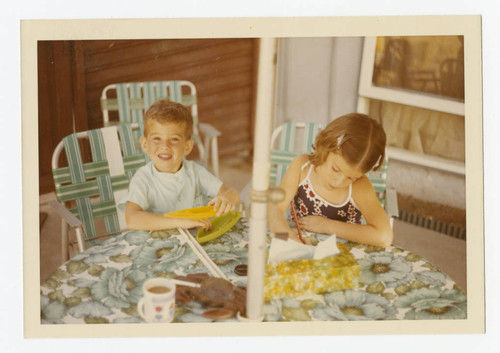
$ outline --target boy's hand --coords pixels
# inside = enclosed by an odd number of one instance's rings
[[[235,205],[226,197],[223,195],[218,195],[213,199],[208,202],[209,206],[213,205],[214,206],[214,210],[217,211],[217,216],[223,215],[235,209]]]
[[[209,206],[213,205],[216,212],[217,210],[217,216],[223,215],[235,209],[235,207],[239,202],[239,195],[237,191],[233,188],[222,185],[216,197],[208,202]]]
[[[178,221],[178,227],[181,228],[185,229],[194,228],[202,228],[206,231],[212,229],[212,226],[210,218],[200,219],[179,218]]]

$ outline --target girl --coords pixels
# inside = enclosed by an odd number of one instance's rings
[[[372,184],[365,175],[368,171],[378,169],[384,161],[386,138],[384,130],[379,123],[363,114],[351,113],[338,118],[330,123],[317,135],[313,151],[310,155],[300,154],[290,164],[279,186],[285,191],[285,198],[272,212],[270,208],[270,216],[276,220],[274,232],[286,232],[292,239],[300,241],[299,237],[290,227],[284,215],[292,200],[298,213],[300,229],[315,233],[333,234],[350,241],[385,247],[391,244],[393,236],[388,217],[378,200]],[[361,224],[363,217],[366,224]]]

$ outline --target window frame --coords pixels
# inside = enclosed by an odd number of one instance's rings
[[[364,41],[360,76],[359,95],[368,98],[402,104],[431,110],[443,112],[461,116],[464,116],[465,107],[465,103],[447,97],[418,92],[409,90],[373,86],[372,81],[375,58],[376,37],[365,37]]]
[[[465,100],[461,102],[447,97],[428,94],[410,90],[379,87],[373,85],[372,81],[375,58],[376,41],[377,37],[373,36],[364,38],[363,51],[361,61],[360,75],[358,91],[358,112],[367,114],[369,111],[370,100],[377,100],[395,103],[462,116],[465,120]],[[387,147],[388,157],[392,159],[464,176],[466,172],[465,163],[449,159],[426,154],[415,153],[408,150],[395,147]]]

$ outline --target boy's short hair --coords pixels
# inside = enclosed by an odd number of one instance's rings
[[[326,159],[329,153],[331,152],[340,154],[348,163],[359,168],[363,173],[380,168],[383,163],[385,157],[386,135],[381,125],[375,120],[364,114],[355,113],[351,113],[335,119],[331,122],[322,130],[317,135],[314,146],[314,151],[309,155],[309,159],[312,164],[316,166],[321,165]]]
[[[182,104],[165,99],[161,99],[151,105],[144,115],[144,136],[148,136],[148,126],[152,120],[154,120],[162,124],[167,123],[174,123],[184,125],[185,129],[186,137],[190,139],[193,132],[193,119],[189,109]]]

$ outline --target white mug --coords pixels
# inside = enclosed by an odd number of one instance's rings
[[[173,320],[175,311],[175,291],[176,287],[174,282],[172,280],[165,278],[150,278],[143,285],[143,292],[144,296],[138,301],[137,309],[140,316],[147,322],[170,322]]]

